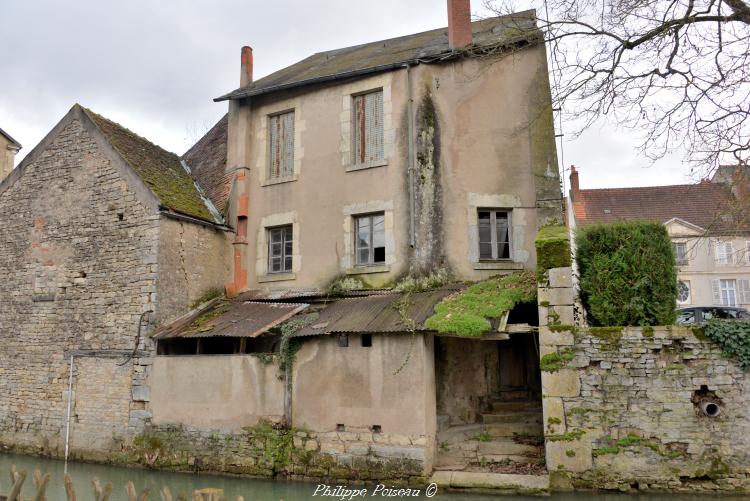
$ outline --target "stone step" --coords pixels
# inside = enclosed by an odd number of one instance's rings
[[[483,422],[486,423],[542,423],[543,419],[543,415],[541,411],[537,412],[518,411],[510,412],[494,412],[482,414]]]
[[[490,423],[483,426],[491,437],[511,437],[517,434],[530,434],[534,435],[539,434],[543,434],[543,427],[541,423]]]
[[[515,463],[529,463],[538,459],[538,457],[532,457],[520,455],[496,454],[491,454],[487,455],[478,455],[477,462],[496,463],[504,463],[508,461],[511,461]]]
[[[490,408],[492,412],[505,412],[522,411],[520,412],[529,411],[535,411],[542,412],[542,407],[541,402],[535,401],[520,401],[516,402],[500,401],[492,401]]]
[[[442,488],[496,490],[503,494],[517,494],[538,495],[547,493],[549,489],[549,475],[525,475],[456,471],[436,471],[429,481]]]
[[[540,450],[539,448],[531,445],[515,443],[512,439],[496,439],[489,442],[479,442],[476,452],[479,457],[485,456],[504,455],[511,455],[531,457],[538,457]]]

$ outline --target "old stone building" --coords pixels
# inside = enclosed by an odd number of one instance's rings
[[[173,320],[209,290],[220,288],[230,272],[226,229],[218,212],[203,194],[177,156],[89,110],[76,105],[0,184],[0,324],[0,442],[38,452],[62,454],[69,397],[71,401],[70,429],[71,447],[77,453],[99,458],[116,447],[116,438],[133,436],[150,416],[147,377],[151,363],[152,345],[147,336],[153,326]]]
[[[15,157],[18,152],[23,147],[6,132],[2,129],[0,129],[0,181],[6,177],[14,168]]]

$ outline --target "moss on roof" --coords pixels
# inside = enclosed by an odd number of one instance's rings
[[[122,126],[88,109],[82,108],[114,148],[148,186],[163,207],[184,214],[208,221],[215,221],[199,193],[192,179],[181,165],[180,159],[176,154],[169,152]]]

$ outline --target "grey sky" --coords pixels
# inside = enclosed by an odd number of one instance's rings
[[[182,153],[226,111],[227,103],[214,103],[211,99],[238,86],[240,46],[253,46],[256,79],[316,52],[446,26],[446,0],[287,0],[265,1],[240,0],[124,1],[78,0],[67,2],[56,0],[4,0],[0,29],[0,45],[6,49],[2,63],[3,88],[0,92],[0,126],[24,145],[19,159],[31,150],[76,101],[124,125],[171,151]],[[633,149],[637,142],[632,132],[593,128],[578,139],[563,142],[564,162],[580,167],[582,187],[626,186],[681,183],[687,181],[687,169],[678,158],[665,159],[652,166]],[[484,15],[480,0],[472,1],[473,13]]]

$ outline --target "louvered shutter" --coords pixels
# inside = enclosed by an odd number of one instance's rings
[[[738,279],[739,291],[739,303],[746,305],[750,304],[750,279]]]
[[[355,164],[372,164],[384,160],[383,121],[383,97],[382,90],[354,97],[354,136]]]
[[[294,112],[291,112],[269,117],[269,147],[270,151],[269,178],[276,178],[285,177],[293,175],[294,155]]]
[[[713,301],[713,305],[721,305],[722,303],[721,298],[720,283],[718,279],[711,281]]]
[[[726,263],[732,265],[730,264],[734,264],[734,259],[733,246],[731,242],[725,242],[724,244],[725,250],[724,250],[726,257]]]
[[[283,119],[283,161],[282,176],[293,176],[294,152],[294,112],[282,115]]]

